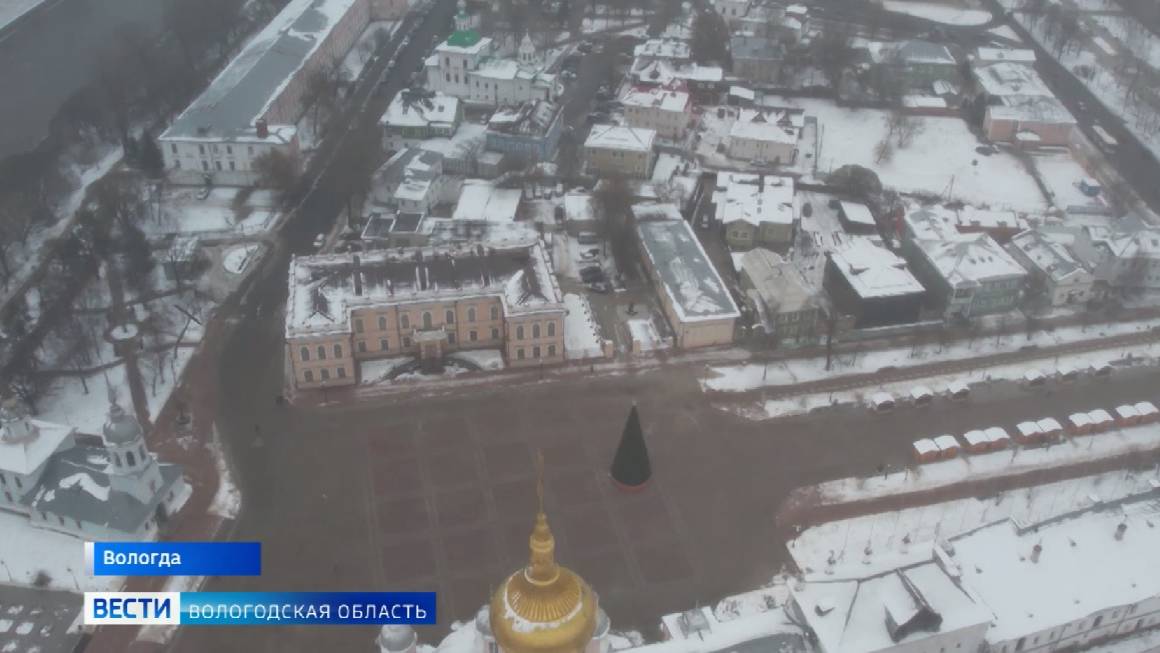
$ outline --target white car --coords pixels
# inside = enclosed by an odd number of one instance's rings
[[[326,238],[324,233],[319,233],[313,241],[313,247],[317,250],[321,249],[325,243]]]

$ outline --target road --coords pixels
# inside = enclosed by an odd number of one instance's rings
[[[47,0],[56,3],[20,21],[11,31],[0,38],[0,79],[4,80],[4,92],[0,97],[0,158],[34,148],[46,136],[49,123],[65,100],[92,81],[98,56],[116,36],[119,28],[128,23],[137,23],[145,34],[157,34],[161,28],[163,3],[152,0]]]

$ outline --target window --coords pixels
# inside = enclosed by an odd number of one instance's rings
[[[523,325],[518,325],[516,331],[516,336],[517,340],[523,340],[525,336],[525,333]]]
[[[525,352],[523,348],[518,348],[517,351],[517,359],[522,360],[525,358]]]
[[[1102,614],[1101,616],[1097,616],[1094,620],[1092,626],[1093,629],[1098,628],[1102,622]]]
[[[475,307],[469,307],[467,311],[467,318],[468,322],[476,322],[476,311]]]
[[[1025,643],[1025,638],[1020,638],[1017,643],[1016,646],[1015,651],[1022,651],[1024,647]]]
[[[379,330],[386,330],[387,326],[387,321],[385,316],[378,316],[378,326]]]
[[[534,346],[533,349],[533,357],[537,359],[541,357],[541,350],[539,346]]]
[[[317,350],[317,356],[319,360],[326,360],[326,348],[322,345],[318,345]]]
[[[330,379],[329,369],[325,368],[320,370],[320,376],[322,381],[326,381]]]
[[[6,475],[0,473],[0,486],[6,486],[7,484],[7,480]]]
[[[452,324],[455,322],[455,318],[454,311],[448,308],[445,312],[445,322],[448,324]]]
[[[177,154],[178,152],[177,146],[174,142],[174,144],[171,144],[171,151],[173,154]]]
[[[341,366],[337,369],[337,376],[341,379],[346,378],[346,372],[345,367]]]
[[[474,342],[478,341],[478,332],[474,330],[470,330],[472,331],[469,331],[469,341]]]
[[[254,150],[253,146],[248,146],[247,151],[248,149],[248,154],[252,156],[254,154]]]
[[[385,351],[389,351],[389,344],[388,339],[384,338],[379,339],[380,350]]]
[[[310,351],[308,347],[304,346],[300,348],[300,361],[310,361]]]
[[[18,476],[14,476],[14,480],[15,484],[18,489],[22,489],[22,481],[20,477]]]
[[[218,160],[213,163],[215,163],[215,167],[217,171],[222,171],[222,164],[220,160]]]
[[[447,336],[449,345],[450,344],[455,344],[456,342],[456,334],[453,332],[448,332]]]
[[[450,83],[451,79],[451,77],[450,73],[445,73],[445,81],[449,83]]]
[[[134,452],[130,451],[126,453],[126,457],[127,465],[131,467],[136,466],[136,458]]]
[[[411,342],[411,338],[409,337],[404,337],[403,340],[403,347],[406,348],[410,348],[412,343]]]
[[[402,314],[400,318],[400,323],[402,328],[406,329],[410,328],[409,319],[409,314]]]
[[[541,337],[541,331],[539,322],[532,325],[532,335],[533,339],[537,339]]]
[[[449,57],[445,56],[445,60],[444,65],[446,66],[450,66],[450,61]]]
[[[547,322],[547,337],[554,337],[556,334],[556,326],[555,322]]]
[[[340,358],[343,356],[343,352],[342,348],[340,344],[336,344],[333,346],[334,358]]]
[[[494,340],[498,340],[500,337],[499,330],[496,328],[492,328],[491,331],[491,339]]]
[[[9,492],[5,491],[4,495],[7,502],[11,503],[13,500],[12,496]]]
[[[499,319],[499,310],[498,306],[492,306],[490,310],[490,319],[495,320]]]
[[[143,463],[146,459],[146,455],[145,450],[143,445],[139,445],[138,452],[142,460]]]
[[[304,382],[313,382],[314,378],[312,370],[306,370],[304,373]]]
[[[198,148],[199,154],[203,155],[206,153],[204,145],[200,144],[199,143]]]
[[[359,353],[365,353],[367,350],[366,342],[361,340],[357,342],[357,349]]]
[[[364,326],[362,318],[356,318],[354,321],[355,331],[358,333],[364,333]]]
[[[179,159],[174,159],[174,165],[175,169],[181,169],[181,160]]]
[[[233,154],[232,147],[233,146],[227,145],[226,148],[226,152],[228,155],[232,155]]]
[[[548,357],[555,357],[556,355],[556,347],[553,343],[552,345],[548,345],[547,351],[548,355]]]
[[[431,313],[425,311],[422,316],[423,329],[431,329],[433,325],[433,321]]]
[[[204,171],[208,171],[209,167],[208,162],[203,159],[201,163],[203,170]]]

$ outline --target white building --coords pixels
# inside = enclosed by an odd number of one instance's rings
[[[613,125],[597,125],[592,128],[584,145],[585,161],[590,172],[599,176],[627,175],[631,177],[646,178],[650,176],[654,159],[653,144],[657,133],[650,129],[624,127]]]
[[[473,105],[492,106],[521,103],[536,100],[554,100],[557,95],[557,83],[554,74],[548,73],[530,38],[525,36],[520,45],[516,59],[498,57],[496,44],[491,38],[482,36],[473,29],[459,29],[437,46],[425,63],[428,87],[437,92],[457,97]]]
[[[1040,287],[1052,307],[1073,304],[1081,304],[1092,298],[1094,277],[1091,273],[1069,248],[1067,242],[1074,242],[1074,235],[1069,232],[1063,235],[1056,231],[1034,229],[1016,235],[1006,247],[1007,251],[1031,273],[1032,285]]]
[[[395,96],[380,119],[379,123],[383,131],[383,146],[386,151],[398,151],[409,146],[414,146],[430,138],[449,138],[453,136],[463,116],[461,104],[458,98],[438,93],[417,95],[405,89]]]
[[[762,110],[742,109],[737,119],[730,128],[728,139],[728,156],[741,160],[774,165],[791,165],[796,159],[798,137],[804,124],[804,114],[798,111],[780,110]]]
[[[634,59],[639,63],[662,61],[677,65],[691,62],[691,51],[688,41],[678,39],[652,38],[634,48]]]
[[[87,539],[154,539],[165,524],[183,505],[189,494],[180,466],[162,463],[146,448],[144,434],[138,422],[115,403],[111,404],[108,421],[103,427],[103,446],[78,445],[75,428],[32,419],[17,400],[7,400],[0,410],[0,509],[27,515],[33,525]]]
[[[443,174],[443,157],[439,153],[413,148],[407,148],[397,153],[377,170],[372,177],[371,197],[373,203],[404,212],[428,214],[435,205],[455,200],[462,179]]]
[[[253,165],[258,158],[274,150],[296,157],[299,145],[296,124],[307,108],[301,103],[310,74],[341,58],[348,52],[370,21],[397,17],[398,2],[391,0],[291,0],[271,22],[250,40],[201,95],[158,138],[170,179],[177,183],[200,184],[250,185],[259,180]]]
[[[664,88],[632,89],[621,98],[626,122],[632,127],[655,130],[662,138],[678,140],[685,136],[692,116],[690,98],[688,92]]]
[[[1152,228],[1137,218],[1129,217],[1120,220],[1115,226],[1085,226],[1078,232],[1071,249],[1092,272],[1096,281],[1125,292],[1154,292],[1160,288],[1160,229]]]
[[[717,177],[717,181],[712,200],[715,206],[715,220],[725,229],[725,241],[732,249],[745,250],[760,245],[778,248],[788,246],[792,241],[797,220],[797,213],[794,200],[794,181],[792,177],[731,172],[720,172]]]

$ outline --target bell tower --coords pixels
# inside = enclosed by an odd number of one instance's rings
[[[144,503],[149,503],[163,483],[159,467],[154,457],[146,448],[144,432],[136,418],[126,411],[117,403],[115,395],[110,391],[110,405],[107,419],[102,431],[105,444],[110,460],[109,476],[111,485],[114,489],[128,493]]]

